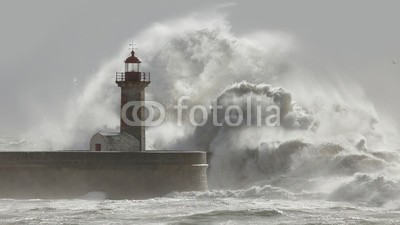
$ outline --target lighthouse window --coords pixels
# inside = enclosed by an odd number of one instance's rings
[[[126,66],[126,72],[138,72],[139,70],[139,63],[127,63]]]
[[[132,63],[127,64],[128,66],[128,70],[129,72],[134,71],[134,68]]]

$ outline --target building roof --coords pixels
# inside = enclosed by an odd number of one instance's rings
[[[125,62],[126,63],[141,63],[141,61],[135,56],[135,52],[133,50],[131,53],[131,56],[126,59]]]
[[[101,134],[103,136],[116,136],[120,134],[119,132],[99,132],[99,134]]]

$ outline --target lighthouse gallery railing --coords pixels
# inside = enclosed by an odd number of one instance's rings
[[[133,81],[150,82],[150,73],[142,72],[117,72],[116,75],[116,82]]]

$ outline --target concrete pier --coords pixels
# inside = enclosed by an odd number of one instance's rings
[[[54,151],[52,152],[0,152],[0,198],[78,198],[92,192],[100,191],[105,193],[109,199],[141,199],[162,196],[174,191],[202,191],[207,189],[207,179],[206,174],[208,165],[205,152],[163,151],[128,152],[101,152],[79,151]]]

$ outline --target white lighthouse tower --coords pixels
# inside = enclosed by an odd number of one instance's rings
[[[130,56],[125,61],[125,72],[116,72],[116,83],[121,89],[121,104],[120,133],[96,133],[92,138],[90,142],[90,149],[93,151],[145,151],[145,126],[144,122],[145,112],[145,107],[143,107],[145,102],[145,89],[150,82],[150,73],[142,72],[140,70],[141,61],[135,56],[135,52],[132,50]],[[137,116],[136,120],[133,116]]]

